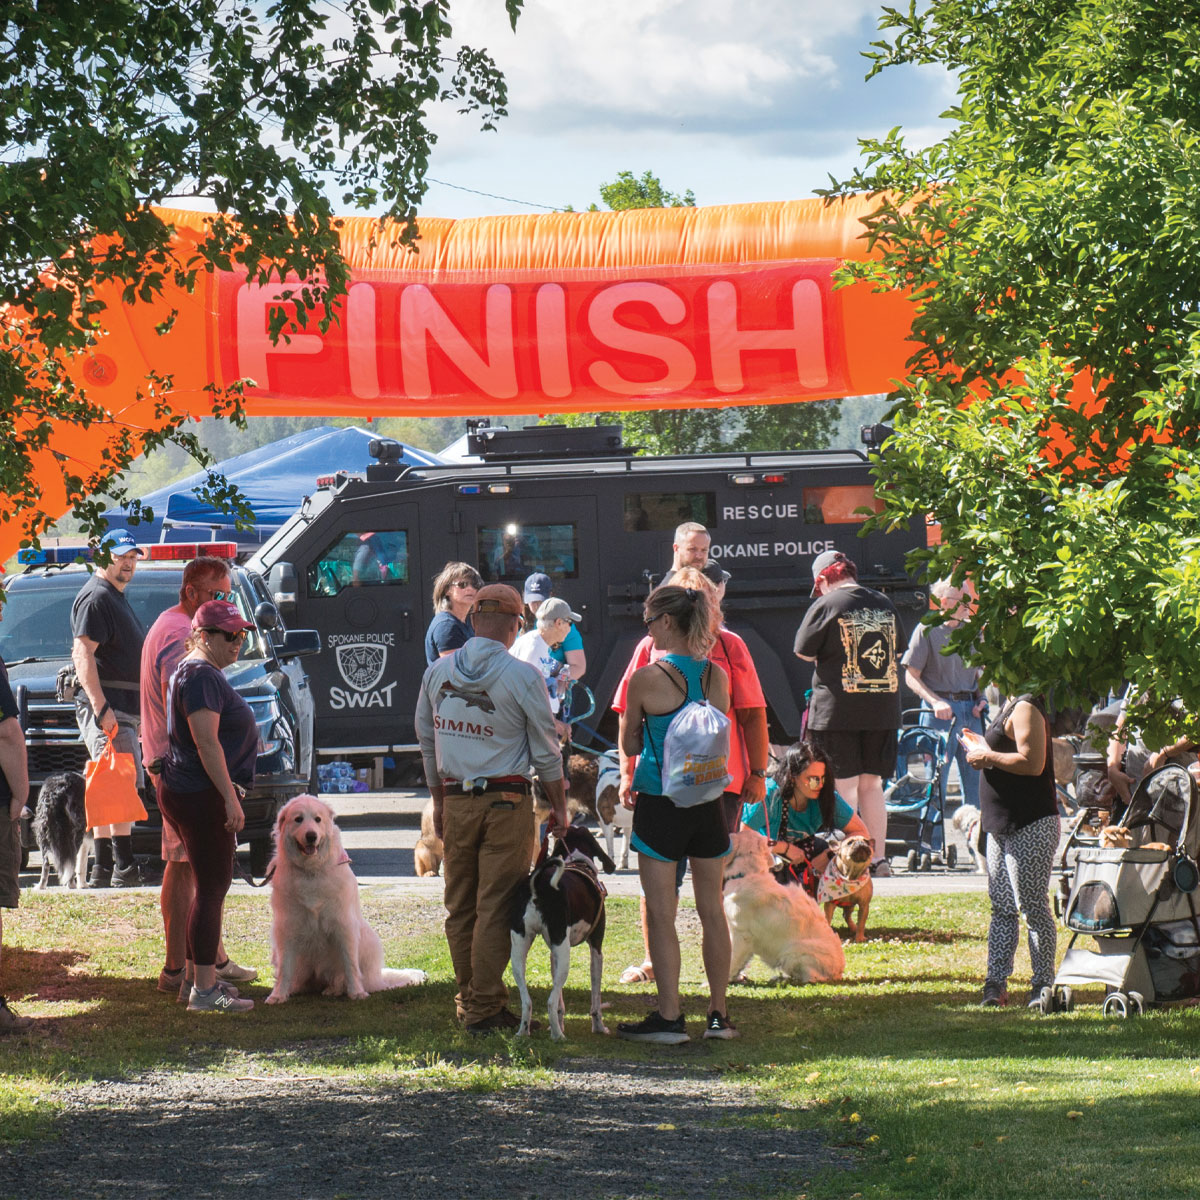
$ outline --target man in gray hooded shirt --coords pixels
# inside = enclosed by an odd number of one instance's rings
[[[537,668],[508,654],[520,627],[524,607],[520,595],[507,585],[493,584],[479,590],[471,616],[475,635],[455,652],[435,661],[423,676],[415,721],[428,785],[433,796],[435,830],[444,842],[446,933],[457,982],[457,1017],[473,1034],[517,1028],[520,1019],[508,1009],[503,975],[510,956],[509,916],[514,893],[530,871],[533,827],[530,769],[534,770],[551,803],[551,825],[567,826],[561,754],[543,677]]]

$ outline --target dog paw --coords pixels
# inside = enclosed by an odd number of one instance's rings
[[[287,996],[273,991],[266,999],[265,1003],[272,1005],[281,1004],[286,1002]]]
[[[353,1000],[364,1000],[369,997],[369,993],[364,990],[359,990],[357,991],[352,991],[348,993],[349,998]]]

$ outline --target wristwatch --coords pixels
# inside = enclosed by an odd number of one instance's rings
[[[766,769],[752,769],[750,774],[756,777],[763,778],[767,778],[768,772]]]

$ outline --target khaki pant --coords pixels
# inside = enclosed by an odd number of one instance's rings
[[[531,796],[518,793],[495,791],[476,796],[447,796],[443,811],[446,934],[458,988],[456,1007],[459,1019],[469,1026],[505,1008],[508,994],[502,978],[511,954],[510,915],[514,893],[530,871],[533,840]]]

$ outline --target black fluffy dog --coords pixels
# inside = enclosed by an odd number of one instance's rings
[[[84,802],[85,779],[80,773],[69,772],[50,776],[44,782],[39,793],[33,825],[33,830],[41,856],[42,867],[38,890],[47,889],[51,866],[55,872],[61,885],[72,889],[80,886],[86,874],[87,861],[92,839],[87,835]]]

